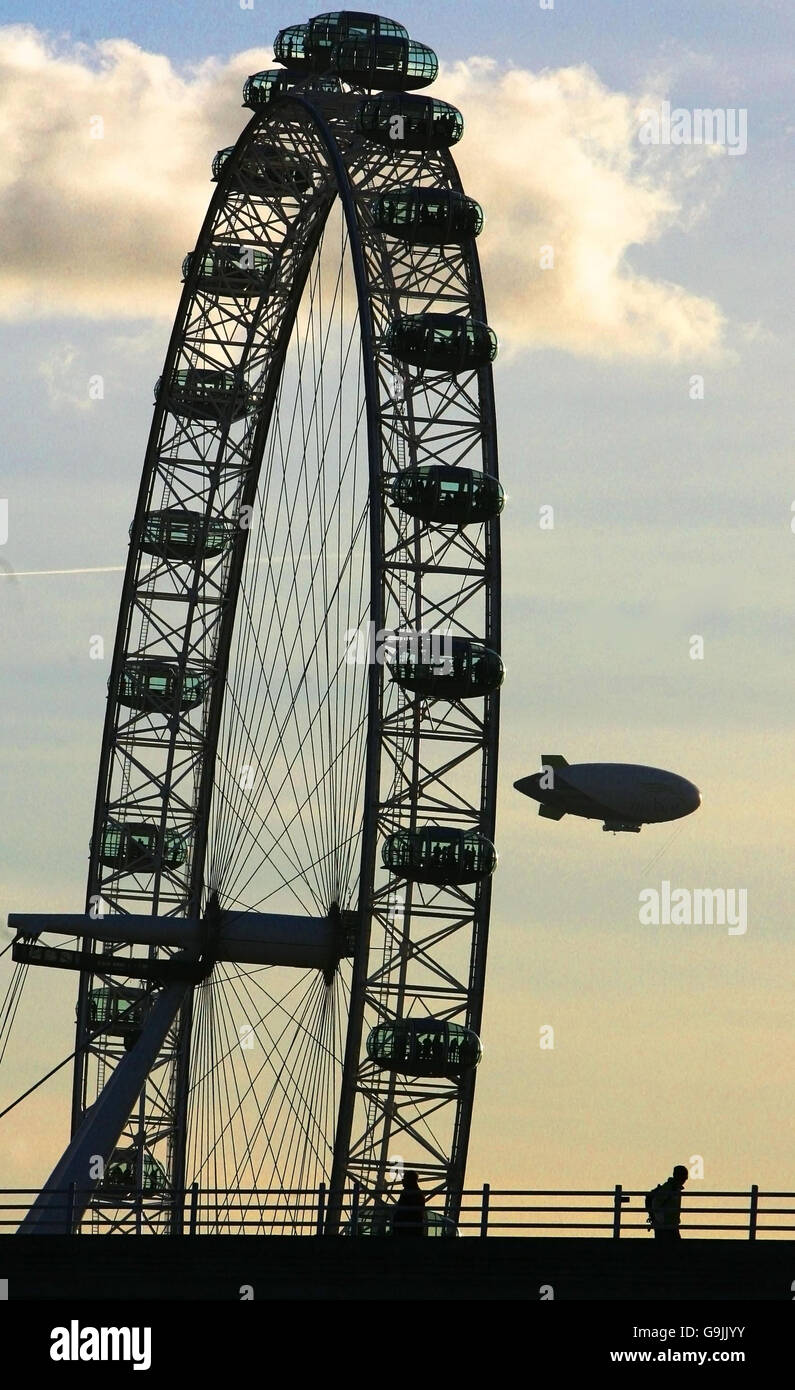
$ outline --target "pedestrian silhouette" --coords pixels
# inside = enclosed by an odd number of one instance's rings
[[[663,1246],[669,1246],[680,1240],[681,1194],[689,1175],[688,1170],[684,1165],[676,1165],[671,1176],[646,1196],[646,1206],[650,1225],[654,1233],[655,1239]]]
[[[419,1187],[418,1173],[411,1171],[405,1171],[403,1177],[403,1190],[393,1210],[392,1229],[394,1235],[419,1237],[425,1235],[425,1197]]]

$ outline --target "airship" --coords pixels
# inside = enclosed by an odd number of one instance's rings
[[[539,816],[558,821],[568,814],[603,821],[603,830],[639,833],[642,824],[671,821],[688,815],[700,807],[701,797],[698,788],[690,781],[674,773],[649,766],[618,763],[586,763],[570,765],[563,756],[543,754],[541,771],[519,780],[513,784],[518,791],[539,802]]]

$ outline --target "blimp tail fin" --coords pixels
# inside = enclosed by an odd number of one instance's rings
[[[538,814],[543,817],[552,819],[557,821],[563,818],[566,813],[564,811],[548,805],[540,804]]]
[[[541,759],[542,766],[556,768],[560,768],[568,766],[567,761],[563,755],[556,755],[542,754]]]

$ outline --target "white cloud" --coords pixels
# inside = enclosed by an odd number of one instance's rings
[[[170,316],[176,307],[182,258],[194,242],[211,194],[210,163],[218,147],[236,139],[247,113],[240,112],[244,77],[268,64],[269,49],[251,50],[224,64],[211,60],[182,75],[164,57],[144,52],[129,41],[112,40],[60,50],[33,28],[13,26],[0,31],[0,126],[5,132],[0,159],[0,236],[5,248],[0,279],[0,311],[6,319],[57,314],[116,318]],[[103,138],[91,138],[91,118],[100,116],[104,125]]]
[[[0,315],[13,319],[61,314],[113,319],[170,317],[176,306],[182,256],[195,240],[210,194],[209,165],[216,148],[234,140],[242,127],[240,88],[246,75],[269,64],[270,50],[258,49],[178,73],[166,58],[119,39],[60,48],[30,26],[0,29],[0,124],[6,132],[0,154],[0,233],[6,250],[0,276]],[[644,149],[637,140],[639,107],[650,102],[609,90],[587,66],[534,73],[516,70],[501,74],[490,60],[474,59],[444,71],[436,90],[465,110],[466,134],[456,153],[468,190],[484,204],[488,220],[481,244],[490,316],[505,349],[555,347],[590,356],[704,360],[720,351],[726,323],[715,303],[672,283],[636,274],[627,261],[629,248],[651,244],[672,226],[686,226],[710,195],[710,162],[703,152]],[[555,269],[540,269],[539,247],[554,247]],[[92,116],[104,121],[103,139],[90,138]]]
[[[71,343],[58,343],[48,350],[39,363],[39,374],[44,382],[48,400],[53,407],[66,405],[79,410],[88,410],[91,406],[91,400],[88,389],[88,375],[86,374],[82,390],[76,389],[76,375],[78,356],[76,348]]]
[[[639,111],[653,99],[609,91],[586,66],[534,73],[516,70],[499,75],[490,61],[480,59],[447,71],[438,87],[465,112],[466,130],[457,157],[467,190],[483,203],[488,221],[480,245],[491,320],[508,346],[555,347],[600,357],[626,356],[678,359],[714,357],[721,349],[726,322],[716,304],[677,285],[633,272],[626,255],[632,247],[653,243],[668,229],[687,226],[703,210],[713,179],[710,156],[704,150],[644,148],[638,141]],[[542,270],[540,251],[545,245],[554,249],[554,268]]]

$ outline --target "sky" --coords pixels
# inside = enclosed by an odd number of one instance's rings
[[[790,911],[795,480],[791,461],[791,322],[792,8],[769,0],[639,5],[632,0],[557,0],[550,11],[527,1],[491,7],[458,2],[396,7],[393,15],[438,51],[443,66],[434,91],[464,110],[467,134],[456,152],[465,186],[487,213],[480,245],[490,320],[501,341],[495,370],[502,474],[509,496],[503,527],[504,684],[495,889],[483,1037],[468,1181],[510,1187],[645,1187],[701,1155],[705,1189],[792,1189],[791,1140],[793,969]],[[126,544],[157,378],[179,292],[179,266],[207,205],[211,156],[243,127],[239,92],[245,75],[268,65],[275,30],[309,16],[283,5],[208,0],[150,5],[6,4],[0,28],[0,302],[1,496],[9,499],[9,530],[0,557],[4,753],[0,775],[1,912],[81,909],[108,664],[88,658],[92,635],[112,644]],[[577,761],[629,761],[670,768],[700,785],[704,805],[687,821],[614,838],[592,821],[540,822],[511,784],[537,767],[543,750]],[[748,930],[740,936],[716,926],[641,926],[637,895],[661,885],[747,889]],[[74,1001],[69,985],[38,980],[29,986],[38,1005],[2,1096],[11,1096],[69,1050]],[[747,151],[639,142],[640,110],[670,106],[747,112]],[[63,1090],[55,1083],[27,1106],[10,1142],[8,1182],[44,1179],[64,1134]],[[26,578],[24,570],[110,568],[110,573]],[[87,380],[103,376],[104,399],[88,399]],[[105,139],[88,139],[93,114],[105,119]],[[541,247],[552,245],[556,266],[540,268]],[[540,527],[540,508],[552,506],[554,529]],[[554,1027],[554,1048],[538,1046],[544,1026]],[[704,659],[691,659],[692,636],[703,637]]]

